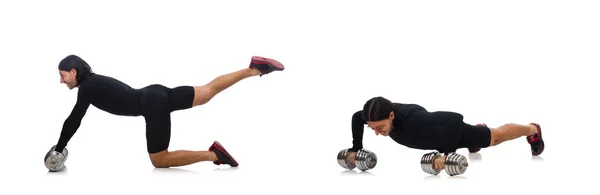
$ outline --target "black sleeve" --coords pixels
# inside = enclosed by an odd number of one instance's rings
[[[89,107],[90,103],[87,98],[82,92],[80,88],[77,101],[71,113],[68,117],[64,122],[60,137],[56,146],[55,151],[62,152],[65,147],[75,133],[79,127],[84,116],[85,116],[86,112]]]
[[[363,119],[362,115],[362,111],[358,111],[352,115],[352,124],[351,129],[352,127],[353,147],[349,150],[355,152],[363,148],[362,142],[363,138],[364,130],[364,125],[368,123]]]

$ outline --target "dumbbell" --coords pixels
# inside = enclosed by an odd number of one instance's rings
[[[347,149],[342,150],[338,153],[337,158],[338,164],[342,167],[346,169],[353,170],[351,169],[357,168],[362,171],[364,171],[372,169],[376,166],[377,162],[377,157],[375,153],[371,151],[365,149],[361,149],[356,152],[355,155],[355,163],[350,163],[350,158],[349,154],[347,157],[347,154],[351,152],[349,148]]]
[[[465,173],[468,166],[467,158],[465,156],[453,152],[446,155],[445,159],[444,168],[447,174],[451,176],[459,175]],[[435,168],[433,163],[435,159],[440,158],[443,154],[436,152],[429,152],[431,153],[424,154],[421,159],[421,167],[424,172],[434,175],[438,175],[441,171],[441,170]]]
[[[46,168],[53,172],[58,171],[63,168],[68,156],[68,151],[65,147],[62,152],[59,152],[55,151],[56,145],[54,145],[47,153],[45,156],[45,160],[44,158]]]

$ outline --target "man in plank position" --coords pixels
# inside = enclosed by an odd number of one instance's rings
[[[400,144],[410,148],[426,150],[436,150],[441,153],[447,154],[461,148],[468,148],[471,153],[476,153],[482,148],[495,146],[503,142],[525,136],[533,156],[538,156],[545,150],[540,125],[536,123],[531,123],[527,125],[508,123],[496,128],[489,128],[485,124],[471,125],[464,122],[461,114],[454,112],[442,111],[430,112],[418,104],[409,104],[395,103],[383,97],[373,97],[365,103],[362,110],[355,112],[352,117],[352,126],[353,146],[348,153],[351,163],[355,163],[354,158],[357,151],[363,148],[362,142],[365,125],[374,130],[376,135],[390,136],[391,139]],[[434,168],[441,170],[444,166],[444,158],[437,158],[434,162]]]

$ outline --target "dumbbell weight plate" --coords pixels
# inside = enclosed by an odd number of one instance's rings
[[[51,151],[47,153],[45,160],[45,166],[51,171],[57,171],[63,168],[65,159],[64,155],[58,152],[54,151]]]
[[[446,156],[445,165],[445,169],[448,175],[452,176],[459,175],[465,173],[468,166],[468,162],[466,157],[462,155],[455,153],[451,153]]]
[[[356,164],[356,167],[362,171],[364,171],[372,169],[376,166],[377,162],[377,157],[375,153],[371,151],[364,149],[360,149],[356,154],[355,160]]]
[[[435,169],[433,161],[441,156],[441,154],[437,152],[429,152],[431,153],[424,154],[421,159],[421,162],[420,162],[422,170],[427,173],[434,175],[438,175],[441,171],[442,170]]]
[[[44,160],[45,162],[45,166],[51,171],[57,171],[63,168],[68,156],[68,149],[64,148],[62,153],[55,151],[56,146],[53,146],[47,153]]]

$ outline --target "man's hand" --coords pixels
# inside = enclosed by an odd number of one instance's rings
[[[438,170],[443,170],[444,168],[445,161],[445,157],[443,154],[442,156],[434,160],[434,168]]]
[[[355,164],[355,160],[356,152],[349,152],[347,153],[345,158],[351,160],[349,161],[351,164]]]

